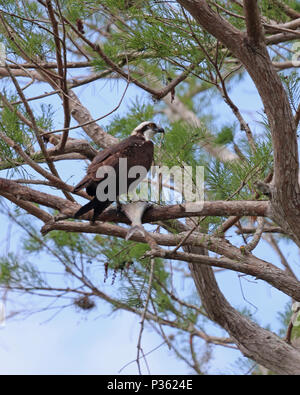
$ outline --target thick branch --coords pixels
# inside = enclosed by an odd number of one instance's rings
[[[260,14],[257,2],[257,0],[245,0],[243,1],[244,5],[244,9],[246,20],[247,32],[249,40],[254,46],[258,46],[264,41],[264,37],[263,28],[260,19]]]
[[[287,5],[288,4],[284,4],[281,0],[275,0],[275,1],[278,6],[282,8],[286,15],[293,19],[300,18],[300,13],[295,10]]]
[[[266,281],[286,294],[300,301],[300,283],[295,279],[273,265],[257,258],[250,254],[246,255],[239,249],[220,239],[211,237],[203,234],[196,234],[192,235],[187,240],[186,233],[175,235],[151,233],[151,236],[158,245],[175,246],[182,242],[184,246],[200,246],[227,257],[217,258],[212,258],[196,253],[169,252],[159,249],[150,252],[151,255],[157,256],[168,259],[192,262],[202,265],[214,266],[244,273]],[[46,234],[53,230],[60,230],[69,232],[99,234],[124,238],[126,237],[128,229],[112,224],[96,222],[96,224],[84,223],[62,221],[60,222],[46,224],[42,229],[42,233]],[[139,242],[147,243],[145,237],[139,233],[132,235],[132,240]]]
[[[300,246],[300,224],[298,216],[300,209],[298,174],[299,169],[296,127],[295,122],[288,98],[281,81],[271,62],[265,43],[257,39],[257,33],[252,32],[255,46],[248,39],[245,34],[237,30],[227,21],[214,12],[208,5],[207,1],[195,0],[177,0],[181,5],[188,10],[199,24],[209,33],[215,37],[233,52],[234,56],[243,63],[254,82],[263,102],[268,119],[272,135],[274,154],[274,177],[272,183],[274,187],[272,194],[273,216],[280,225],[289,233],[294,233],[296,243]],[[253,14],[249,15],[249,18],[257,17],[258,10],[254,9]],[[248,15],[250,12],[250,1],[244,2],[248,7]]]
[[[249,216],[267,216],[269,208],[269,201],[216,201],[212,202],[189,203],[166,206],[153,206],[148,209],[144,215],[143,222],[154,222],[162,220],[190,217],[209,216],[228,216],[232,215]],[[72,217],[78,209],[79,205],[52,195],[46,194],[20,185],[13,181],[0,178],[0,195],[2,192],[13,194],[23,200],[30,201],[59,210],[62,213]],[[108,222],[115,222],[128,223],[128,219],[124,214],[120,213],[115,209],[108,209],[101,215],[100,220]],[[83,218],[89,218],[88,216]]]
[[[45,211],[41,209],[34,204],[26,201],[19,200],[17,196],[14,195],[1,192],[1,195],[10,201],[26,211],[30,214],[34,216],[44,222],[48,222],[51,220],[52,216]]]
[[[279,374],[293,375],[300,374],[300,353],[294,348],[271,332],[262,328],[248,318],[241,314],[230,305],[221,292],[218,286],[213,272],[211,268],[207,266],[194,263],[190,263],[189,266],[201,300],[210,318],[226,330],[235,341],[241,351],[245,356],[270,369],[270,370]]]
[[[35,203],[54,209],[58,210],[67,214],[72,214],[75,207],[79,208],[77,204],[56,196],[51,195],[46,193],[37,191],[27,187],[21,185],[13,181],[1,178],[0,179],[0,195],[9,194],[17,197],[17,200],[25,201]],[[65,186],[70,190],[73,188]]]
[[[103,130],[97,123],[93,122],[94,121],[88,109],[84,107],[74,91],[70,90],[68,93],[69,97],[73,100],[70,100],[70,111],[73,118],[80,124],[86,124],[82,128],[91,139],[98,145],[103,148],[106,148],[118,142],[118,139],[110,135]]]

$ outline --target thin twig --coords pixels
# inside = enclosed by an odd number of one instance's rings
[[[142,373],[140,363],[140,353],[142,349],[141,344],[144,327],[146,316],[147,311],[150,299],[152,287],[153,278],[155,261],[153,258],[150,261],[150,272],[149,276],[148,289],[144,308],[140,324],[141,326],[138,339],[137,348],[137,356],[136,360],[138,368],[139,374],[142,375]]]
[[[248,253],[249,253],[255,249],[259,242],[262,236],[263,231],[264,227],[265,219],[262,217],[258,217],[257,221],[258,223],[258,225],[255,233],[252,239],[244,248],[245,252]]]

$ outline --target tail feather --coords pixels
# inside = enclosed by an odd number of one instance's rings
[[[80,217],[91,210],[94,209],[96,203],[94,198],[93,200],[90,201],[90,202],[83,206],[75,213],[74,218],[76,219]]]
[[[107,207],[111,205],[112,202],[108,201],[101,202],[97,201],[97,203],[94,208],[94,212],[92,221],[95,222],[97,218]]]
[[[98,216],[112,203],[108,201],[101,202],[96,198],[92,199],[90,202],[83,206],[75,213],[74,218],[77,219],[86,213],[92,210],[94,210],[93,219],[94,222]]]

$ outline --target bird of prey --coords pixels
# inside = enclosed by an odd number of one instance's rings
[[[85,188],[88,195],[94,198],[91,201],[79,209],[73,217],[78,218],[91,210],[94,210],[93,217],[93,222],[113,201],[118,201],[118,197],[124,193],[128,193],[130,185],[139,179],[140,174],[131,174],[130,170],[136,166],[142,167],[145,171],[144,176],[146,175],[152,165],[153,159],[154,146],[151,140],[156,133],[164,133],[164,129],[160,128],[153,122],[146,121],[137,126],[133,131],[130,136],[117,144],[98,153],[88,168],[87,174],[74,188],[75,193]],[[109,167],[115,172],[115,193],[108,198],[107,189],[111,186],[106,184],[106,189],[101,188],[108,179],[108,174],[104,177],[105,170]],[[124,160],[126,160],[127,169],[124,175]],[[99,172],[104,171],[99,177]],[[123,189],[119,187],[122,183]]]

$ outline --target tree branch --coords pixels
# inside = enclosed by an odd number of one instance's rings
[[[251,44],[252,44],[256,47],[260,46],[261,43],[264,42],[264,34],[263,29],[260,18],[260,14],[258,6],[257,0],[243,0],[244,7],[244,11],[246,19],[246,24],[248,37]]]
[[[293,375],[300,374],[300,353],[294,348],[271,332],[260,327],[248,318],[241,314],[230,305],[221,292],[218,286],[211,268],[207,266],[194,263],[189,263],[190,269],[203,305],[210,318],[224,328],[234,340],[241,352],[247,357],[279,374],[284,374]],[[188,251],[195,251],[192,247]]]
[[[273,217],[288,233],[293,234],[295,242],[300,246],[300,223],[296,214],[300,212],[298,173],[299,169],[297,137],[295,122],[288,98],[281,81],[271,62],[266,46],[259,38],[260,32],[257,21],[258,11],[256,2],[245,1],[245,9],[247,6],[247,14],[251,21],[254,19],[255,27],[253,32],[249,25],[249,31],[257,47],[251,46],[247,39],[245,41],[245,34],[239,31],[213,11],[208,5],[206,1],[198,0],[178,0],[178,3],[188,10],[202,28],[215,37],[233,52],[234,56],[243,63],[255,84],[263,102],[268,119],[272,136],[274,155],[274,175],[272,183],[272,195]]]
[[[203,234],[197,234],[191,236],[183,242],[183,246],[201,246],[226,257],[219,258],[203,257],[202,254],[175,252],[158,249],[150,251],[148,255],[169,259],[192,262],[199,264],[209,265],[241,272],[263,280],[295,299],[300,301],[300,282],[285,273],[285,272],[273,265],[257,258],[251,254],[245,255],[241,250],[218,238],[214,238]],[[69,232],[98,234],[126,238],[127,232],[126,228],[111,224],[98,222],[94,224],[63,221],[44,225],[41,231],[43,236],[53,230],[59,230]],[[175,235],[151,233],[151,236],[158,245],[172,246],[176,246],[185,238],[186,234]],[[137,233],[132,236],[132,240],[144,243],[148,243],[143,235]]]
[[[269,201],[214,201],[212,202],[200,202],[188,203],[166,206],[152,206],[146,211],[143,217],[143,223],[154,222],[164,220],[189,217],[210,216],[229,216],[235,214],[242,216],[267,216],[269,209]],[[78,209],[80,205],[69,201],[22,186],[11,180],[0,178],[0,194],[4,192],[17,195],[20,199],[30,201],[59,210],[63,214],[68,215],[70,219]],[[98,219],[108,222],[114,222],[129,223],[128,219],[124,214],[120,213],[115,209],[107,209]],[[73,188],[64,183],[64,187],[68,190]],[[57,186],[57,180],[50,180]],[[87,214],[84,218],[91,218]],[[82,193],[81,196],[88,196]]]

